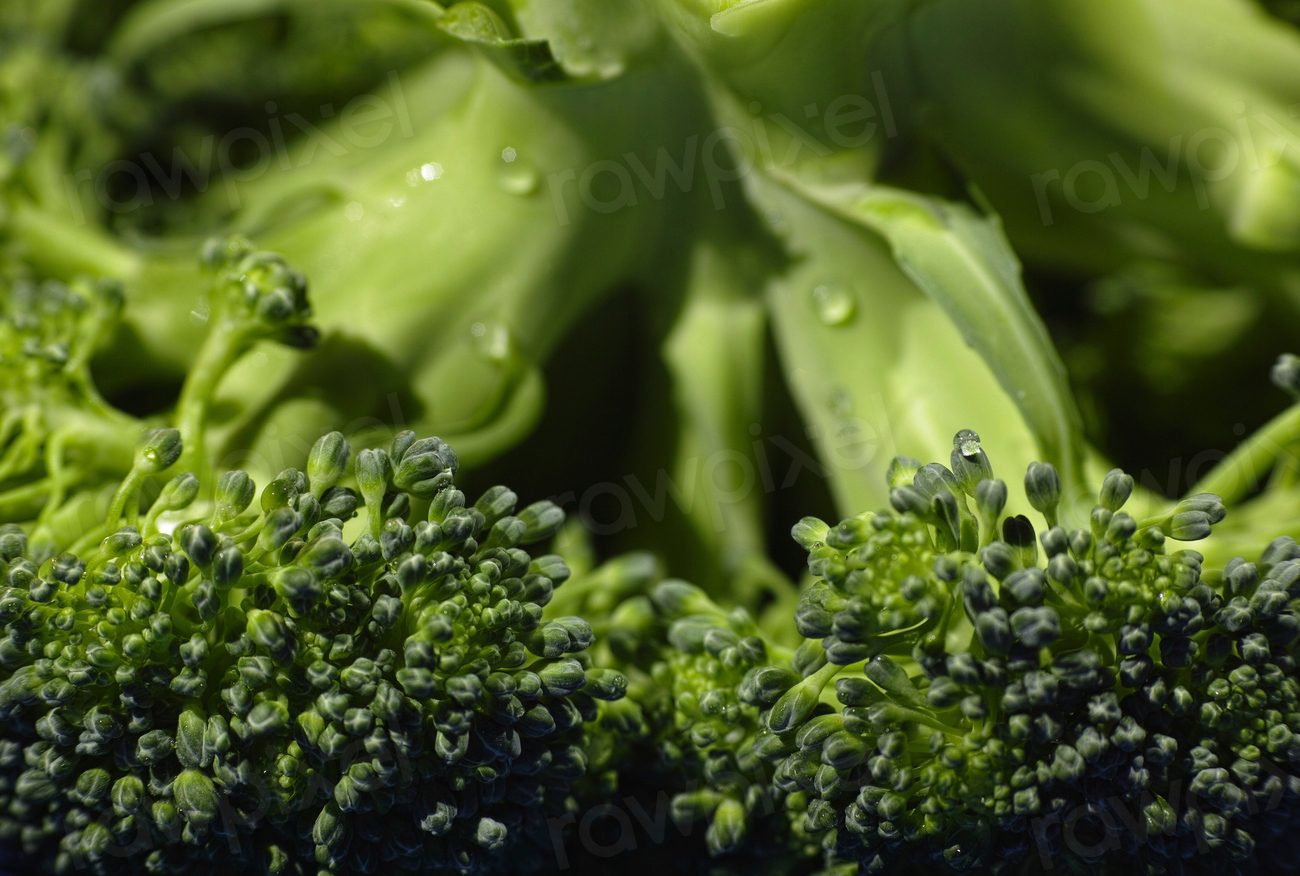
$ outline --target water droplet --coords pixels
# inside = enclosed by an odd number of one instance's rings
[[[356,222],[361,220],[365,214],[364,207],[358,202],[354,201],[347,204],[344,211],[345,217],[348,221]]]
[[[399,196],[397,197],[393,197],[389,199],[389,204],[394,208],[400,208],[404,206],[407,200],[405,196]]]
[[[818,284],[812,291],[813,303],[822,322],[828,326],[837,326],[845,324],[853,318],[856,308],[856,304],[851,290],[843,284],[832,282]]]
[[[981,448],[981,443],[979,435],[975,431],[968,429],[963,429],[956,433],[953,440],[953,446],[964,456],[968,457],[973,456],[979,452]]]
[[[840,443],[838,446],[843,449],[858,442],[862,432],[862,423],[856,415],[855,406],[851,394],[842,387],[834,387],[828,397],[828,405],[835,420],[832,433]]]
[[[512,345],[509,329],[503,324],[489,324],[481,322],[474,322],[470,328],[470,333],[478,350],[487,358],[494,361],[501,362],[507,359],[511,353]]]
[[[433,181],[439,179],[443,174],[443,169],[442,165],[436,162],[427,162],[407,174],[407,180],[409,184],[416,185],[421,181]]]
[[[514,162],[517,157],[517,151],[512,147],[508,146],[501,151],[501,160],[508,163]]]

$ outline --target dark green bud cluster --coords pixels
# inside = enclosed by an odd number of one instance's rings
[[[1133,480],[1116,469],[1105,478],[1086,528],[1064,529],[1058,520],[1062,486],[1055,469],[1039,462],[1027,469],[1024,491],[1045,527],[1005,511],[1007,492],[977,445],[958,434],[952,468],[901,461],[893,471],[891,511],[853,517],[836,526],[803,519],[792,534],[809,550],[810,581],[798,607],[797,626],[824,655],[806,662],[762,718],[772,736],[762,752],[776,764],[776,786],[807,799],[805,830],[821,835],[830,862],[874,872],[909,866],[979,870],[1009,866],[1062,866],[1160,872],[1188,865],[1249,869],[1262,844],[1290,842],[1300,798],[1300,686],[1296,679],[1300,547],[1279,538],[1257,565],[1235,560],[1220,571],[1205,572],[1197,551],[1169,551],[1170,539],[1201,539],[1224,514],[1215,495],[1192,495],[1160,519],[1140,522],[1123,511]]]
[[[775,871],[817,851],[800,837],[787,811],[792,804],[771,782],[772,767],[759,756],[767,733],[761,717],[766,706],[798,676],[776,666],[791,661],[787,650],[770,643],[745,609],[723,609],[700,588],[680,580],[664,579],[653,558],[631,553],[575,578],[547,611],[548,618],[558,610],[593,617],[601,642],[597,654],[628,676],[627,698],[601,704],[597,725],[587,733],[595,783],[586,783],[580,800],[589,807],[634,796],[649,810],[668,803],[675,831],[668,841],[702,841],[708,852],[739,868],[763,867]]]
[[[204,244],[200,257],[202,264],[217,275],[208,299],[209,316],[233,322],[245,333],[293,347],[307,348],[317,343],[318,331],[308,323],[311,314],[306,278],[290,266],[277,254],[257,250],[244,238],[211,239]]]
[[[695,586],[679,581],[664,581],[650,593],[657,615],[665,625],[667,647],[651,667],[650,676],[666,697],[671,727],[659,737],[660,755],[669,770],[703,779],[703,785],[677,793],[671,802],[674,819],[683,828],[698,819],[707,821],[706,842],[711,853],[720,854],[740,848],[753,824],[774,812],[776,803],[768,794],[764,767],[755,754],[754,744],[761,727],[758,708],[741,688],[751,670],[769,665],[769,651],[750,617],[741,609],[726,613]]]
[[[444,441],[402,433],[387,448],[352,453],[339,433],[319,439],[304,471],[286,470],[259,490],[242,471],[219,476],[210,501],[195,502],[200,486],[190,472],[177,475],[163,487],[140,527],[120,527],[88,549],[32,558],[22,529],[0,527],[0,840],[39,869],[101,873],[264,872],[273,873],[472,872],[516,868],[519,855],[545,866],[546,853],[524,850],[533,840],[550,849],[546,819],[573,805],[569,789],[586,771],[585,724],[596,717],[596,702],[623,696],[625,678],[590,663],[591,627],[577,616],[543,619],[543,610],[570,573],[558,555],[532,555],[524,548],[551,538],[564,516],[547,501],[519,508],[513,491],[496,486],[471,504],[454,484],[457,459]],[[165,469],[176,433],[153,433],[139,455]],[[158,530],[159,520],[177,524],[169,535]]]
[[[934,549],[929,533],[912,518],[862,514],[832,527],[808,517],[795,526],[794,535],[809,552],[809,567],[815,578],[802,592],[795,622],[801,636],[823,641],[828,660],[843,666],[889,651],[909,654],[914,640],[939,623],[950,601],[946,584],[935,576],[932,566]]]
[[[834,527],[806,518],[792,533],[808,550],[812,581],[803,593],[795,622],[808,641],[782,676],[773,666],[754,671],[741,690],[767,676],[794,679],[786,690],[766,690],[764,757],[775,763],[777,788],[807,800],[804,829],[821,837],[830,864],[874,871],[909,866],[982,870],[1007,865],[1144,870],[1250,868],[1279,854],[1300,821],[1300,691],[1294,659],[1300,630],[1300,551],[1290,539],[1274,541],[1257,564],[1235,560],[1220,570],[1203,571],[1200,553],[1169,549],[1170,541],[1205,538],[1225,512],[1216,496],[1193,495],[1159,519],[1139,522],[1122,510],[1133,489],[1132,478],[1116,470],[1105,477],[1086,529],[1059,526],[1060,480],[1053,468],[1037,462],[1026,471],[1025,493],[1046,526],[1005,512],[1006,494],[977,444],[958,436],[952,468],[902,461],[894,468],[890,512],[854,517]]]

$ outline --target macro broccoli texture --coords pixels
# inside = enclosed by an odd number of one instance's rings
[[[669,871],[682,874],[1247,873],[1300,870],[1300,358],[1290,354],[1300,319],[1300,20],[1294,0],[298,0],[44,0],[0,3],[0,872],[315,874]]]
[[[591,574],[577,576],[573,587],[557,597],[556,606],[592,617],[599,663],[618,666],[628,681],[626,698],[602,705],[592,735],[592,779],[604,796],[620,790],[646,794],[658,806],[668,802],[667,813],[679,830],[690,832],[693,825],[704,824],[703,841],[709,854],[746,862],[750,867],[794,866],[809,847],[794,824],[777,812],[778,793],[770,786],[754,745],[762,726],[759,706],[743,697],[741,690],[750,671],[790,657],[790,652],[766,638],[745,609],[724,610],[699,588],[681,579],[666,579],[650,556],[634,554],[609,562]],[[750,828],[753,820],[762,819],[763,831]]]
[[[667,551],[712,594],[771,576],[762,559],[772,498],[717,486],[698,461],[726,456],[763,467],[753,433],[794,432],[796,453],[810,448],[823,468],[825,485],[790,498],[815,503],[828,488],[841,514],[880,503],[883,466],[896,453],[942,458],[947,435],[972,422],[1002,458],[1050,461],[1077,494],[1092,447],[1140,472],[1238,440],[1234,421],[1262,424],[1272,401],[1254,376],[1288,341],[1296,302],[1295,105],[1300,34],[1250,0],[1194,0],[1190,4],[1000,0],[971,9],[960,3],[643,0],[613,16],[599,0],[330,2],[177,0],[55,1],[0,12],[0,275],[23,282],[117,281],[130,304],[96,355],[106,396],[153,398],[186,379],[205,328],[190,316],[202,274],[191,252],[207,236],[245,235],[311,278],[320,342],[307,354],[274,346],[236,364],[216,391],[206,440],[222,452],[292,459],[334,428],[362,442],[390,438],[395,424],[445,436],[472,469],[523,454],[556,409],[582,411],[597,374],[625,375],[635,392],[601,388],[615,408],[601,432],[636,436],[602,452],[607,468],[647,476],[663,471],[699,500],[667,514],[679,534]],[[547,492],[586,487],[593,473],[574,464]],[[1180,413],[1200,398],[1234,416],[1187,418]],[[633,534],[617,545],[665,552],[663,542]],[[583,349],[613,366],[584,368]]]
[[[707,847],[716,854],[783,836],[785,852],[822,857],[827,873],[947,871],[1253,872],[1266,862],[1293,861],[1300,774],[1300,689],[1295,660],[1300,549],[1289,536],[1273,540],[1256,557],[1208,567],[1202,554],[1177,543],[1206,538],[1225,513],[1217,496],[1193,494],[1162,516],[1138,519],[1125,511],[1134,480],[1116,468],[1107,474],[1081,527],[1059,521],[1060,479],[1052,466],[1031,464],[1023,482],[1037,524],[1007,505],[1007,485],[997,478],[974,432],[957,435],[949,466],[899,458],[890,473],[890,508],[835,524],[807,517],[794,526],[793,536],[808,552],[808,579],[790,616],[761,628],[742,610],[726,611],[684,581],[664,581],[620,602],[614,587],[588,601],[599,606],[614,593],[608,648],[630,679],[627,699],[608,708],[652,726],[665,788],[683,767],[691,777],[671,801],[675,819],[707,821]]]
[[[515,493],[497,486],[471,504],[453,482],[458,460],[445,442],[402,432],[389,447],[351,453],[341,433],[319,439],[303,470],[286,470],[260,490],[239,470],[218,476],[210,508],[193,507],[200,486],[192,471],[173,476],[142,516],[116,501],[102,537],[49,555],[34,551],[19,526],[5,525],[0,698],[0,837],[19,845],[31,864],[64,872],[302,872],[514,870],[528,843],[547,841],[546,819],[570,804],[569,787],[585,772],[584,725],[596,715],[596,701],[622,697],[627,681],[587,659],[592,629],[578,617],[541,618],[543,609],[569,573],[561,557],[523,549],[549,538],[564,518],[557,506],[543,501],[518,509]],[[184,453],[177,430],[158,430],[141,448],[123,493],[135,477],[167,467]],[[157,524],[162,513],[187,517],[167,532]]]
[[[542,617],[542,609],[570,573],[560,557],[522,549],[548,539],[564,521],[564,511],[546,500],[519,509],[515,492],[495,486],[470,505],[453,483],[459,460],[446,442],[401,431],[384,447],[352,452],[342,433],[330,432],[313,443],[303,469],[286,468],[260,488],[246,471],[221,471],[206,440],[208,406],[229,368],[263,342],[308,349],[317,339],[304,278],[279,258],[234,237],[201,248],[208,287],[193,298],[206,333],[168,416],[139,419],[105,403],[87,365],[123,307],[122,291],[105,281],[17,283],[7,289],[0,324],[4,371],[3,539],[0,836],[37,869],[61,872],[228,872],[233,865],[257,872],[370,872],[377,866],[481,872],[506,869],[521,847],[549,842],[547,819],[575,804],[567,789],[585,773],[584,723],[595,717],[595,701],[622,697],[626,681],[586,659],[592,629],[578,616]]]
[[[950,466],[903,463],[892,482],[891,512],[853,517],[833,526],[805,518],[794,535],[808,549],[813,585],[803,592],[795,621],[802,635],[821,646],[798,680],[773,701],[779,686],[760,691],[780,786],[809,795],[808,822],[832,837],[831,853],[875,871],[902,857],[974,870],[1037,857],[1071,866],[1138,867],[1157,872],[1193,859],[1195,868],[1252,867],[1251,861],[1289,859],[1297,780],[1295,644],[1298,627],[1293,602],[1300,550],[1289,537],[1273,541],[1253,563],[1236,557],[1222,568],[1204,569],[1202,555],[1173,543],[1204,538],[1225,511],[1216,496],[1195,494],[1162,518],[1138,520],[1123,510],[1134,482],[1118,469],[1105,475],[1087,525],[1069,529],[1058,524],[1059,481],[1051,466],[1032,464],[1025,475],[1025,493],[1041,524],[1005,509],[1006,492],[976,440],[959,435]]]
[[[89,539],[98,529],[86,526],[85,517],[112,497],[111,525],[130,502],[138,503],[142,474],[166,469],[178,460],[181,442],[139,452],[140,435],[157,424],[111,407],[102,396],[91,373],[90,362],[117,326],[125,303],[121,287],[112,281],[83,279],[72,282],[19,280],[7,287],[0,308],[0,356],[5,364],[0,379],[0,403],[2,407],[0,477],[5,486],[0,495],[6,524],[32,522],[34,541],[71,546],[70,535]],[[204,445],[207,415],[218,387],[233,364],[263,342],[297,349],[310,348],[316,341],[304,278],[276,255],[255,249],[242,238],[209,241],[202,249],[195,288],[189,293],[205,332],[175,403],[176,435],[183,440],[186,467],[205,475],[209,455]]]

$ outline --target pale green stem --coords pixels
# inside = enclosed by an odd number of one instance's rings
[[[0,519],[8,521],[24,520],[38,513],[46,504],[53,485],[49,477],[0,492]]]
[[[313,8],[330,4],[331,0],[207,0],[188,0],[178,3],[165,0],[139,4],[117,29],[105,47],[105,53],[122,65],[136,63],[160,46],[169,45],[189,33],[200,32],[226,23],[292,11],[294,7]],[[432,0],[369,0],[373,4],[386,6],[407,12],[424,23],[436,24],[443,14],[443,7]],[[332,0],[333,5],[358,5],[356,0]]]
[[[204,445],[204,430],[209,408],[221,381],[229,369],[243,352],[244,343],[239,331],[227,325],[219,324],[212,329],[203,343],[182,387],[176,413],[176,422],[182,438],[183,454],[180,469],[194,472],[202,484],[209,484],[208,462]]]
[[[48,441],[46,452],[46,466],[51,486],[49,499],[38,522],[44,521],[62,503],[67,487],[67,476],[64,466],[64,450],[71,437],[68,432],[57,432]]]
[[[110,525],[114,525],[119,521],[129,517],[128,522],[134,520],[137,515],[134,510],[128,516],[127,508],[132,499],[136,497],[141,486],[147,475],[144,471],[134,466],[123,480],[112,500],[107,517]]]
[[[19,435],[7,448],[0,460],[0,481],[10,478],[30,468],[35,462],[39,454],[39,438],[40,432],[39,411],[33,406],[23,414],[23,424],[26,431]]]
[[[55,276],[66,279],[79,275],[114,278],[125,281],[134,277],[141,264],[139,257],[87,220],[84,224],[70,221],[24,203],[18,203],[6,214],[4,226],[8,235],[22,246],[26,260]]]
[[[1188,494],[1211,493],[1219,496],[1226,505],[1233,505],[1245,499],[1271,468],[1281,460],[1289,458],[1288,451],[1300,438],[1300,403],[1285,410],[1255,432],[1227,456],[1204,478],[1190,490]]]

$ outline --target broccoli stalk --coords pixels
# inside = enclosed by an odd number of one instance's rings
[[[1173,6],[1160,3],[1060,3],[924,4],[910,17],[906,60],[881,74],[890,82],[906,78],[920,99],[899,105],[900,124],[916,131],[911,154],[929,154],[941,173],[921,162],[898,183],[959,196],[974,188],[1002,218],[1009,241],[1037,282],[1036,299],[1045,312],[1062,315],[1056,329],[1075,385],[1087,393],[1093,439],[1131,466],[1156,466],[1235,439],[1227,422],[1181,416],[1187,405],[1235,405],[1249,419],[1267,408],[1267,397],[1237,393],[1276,348],[1290,343],[1285,328],[1295,320],[1295,268],[1300,248],[1295,197],[1299,130],[1294,115],[1300,36],[1245,0],[1210,0]],[[997,95],[997,122],[990,119],[987,95]]]
[[[517,39],[498,16],[475,3],[460,4],[445,12],[429,2],[418,24],[439,34],[439,50],[408,69],[387,92],[389,137],[362,147],[347,117],[324,123],[276,159],[289,169],[230,185],[239,208],[231,216],[224,186],[197,196],[192,209],[204,233],[247,233],[312,277],[315,316],[325,335],[317,351],[304,357],[276,355],[234,367],[211,408],[237,398],[238,420],[212,424],[211,434],[269,457],[300,453],[317,433],[335,425],[418,420],[452,439],[471,463],[516,443],[535,423],[545,394],[540,368],[571,326],[597,302],[640,274],[664,267],[651,253],[675,211],[673,199],[647,197],[616,210],[585,174],[600,162],[635,151],[642,143],[679,143],[702,124],[699,106],[677,98],[688,76],[660,46],[626,48],[644,62],[618,78],[592,69],[573,45],[557,62],[539,42]],[[99,359],[119,387],[189,372],[199,328],[186,316],[193,270],[170,255],[168,241],[131,244],[93,226],[81,227],[30,199],[19,199],[5,221],[23,258],[39,272],[61,278],[83,273],[120,279],[130,302],[121,336]],[[167,39],[179,39],[198,23],[156,5],[126,18],[116,59],[128,69]],[[638,106],[673,105],[673,112],[625,113],[618,109],[635,95]],[[348,379],[364,368],[374,372],[370,381]],[[266,11],[241,8],[240,17]]]

